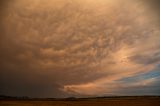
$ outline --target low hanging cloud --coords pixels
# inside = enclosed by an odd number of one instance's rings
[[[123,89],[131,88],[131,91],[136,90],[136,87],[140,87],[145,90],[145,86],[149,86],[151,89],[155,86],[150,87],[154,82],[158,82],[156,78],[140,80],[139,83],[133,82],[119,82],[122,78],[134,77],[140,74],[151,72],[160,62],[160,45],[159,41],[160,39],[159,35],[160,33],[159,28],[156,24],[157,20],[154,17],[145,3],[131,0],[101,0],[97,1],[87,0],[47,0],[43,1],[39,0],[15,0],[3,3],[3,10],[1,10],[1,23],[0,27],[1,31],[0,40],[0,86],[0,94],[23,96],[26,95],[36,97],[56,97],[79,96],[93,96],[130,94],[129,91],[123,91]],[[158,92],[151,90],[150,95]]]

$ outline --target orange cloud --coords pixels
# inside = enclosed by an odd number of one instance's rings
[[[0,85],[3,85],[2,90],[0,89],[3,93],[15,95],[17,94],[22,95],[45,96],[38,92],[44,91],[46,95],[55,96],[61,95],[61,97],[68,96],[73,94],[86,95],[96,95],[111,94],[120,87],[123,88],[125,84],[116,82],[116,80],[129,77],[133,77],[139,74],[146,73],[152,70],[156,65],[160,63],[160,46],[159,27],[155,25],[156,20],[149,17],[154,17],[154,15],[149,13],[145,4],[139,1],[127,0],[47,0],[44,1],[40,0],[14,0],[12,1],[6,2],[6,6],[0,11],[1,19],[0,32],[1,30],[0,41],[0,68],[1,72],[0,77]],[[127,83],[125,86],[141,85],[141,83],[131,84]],[[144,81],[147,85],[150,81]],[[37,90],[37,93],[32,92]],[[21,93],[19,90],[21,87]]]

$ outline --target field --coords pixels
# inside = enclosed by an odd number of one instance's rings
[[[121,97],[117,98],[101,98],[79,99],[30,99],[26,100],[22,99],[18,100],[14,99],[15,100],[6,99],[0,100],[0,106],[160,106],[160,97]]]

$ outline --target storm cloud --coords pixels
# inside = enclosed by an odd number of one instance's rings
[[[156,90],[160,88],[158,76],[146,79],[140,79],[137,81],[130,81],[124,82],[120,80],[131,77],[131,78],[151,72],[160,64],[160,32],[159,27],[157,24],[158,20],[156,15],[153,14],[147,3],[129,0],[101,0],[97,1],[91,0],[44,0],[46,1],[38,0],[11,0],[0,4],[4,6],[1,11],[0,23],[0,94],[19,96],[46,97],[57,97],[80,96],[92,96],[115,95],[128,95],[132,94],[131,92],[137,91],[135,95],[142,90],[147,89],[141,94],[143,95],[160,93]],[[155,85],[159,87],[154,91]]]

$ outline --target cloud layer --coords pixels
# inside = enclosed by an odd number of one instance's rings
[[[3,10],[1,10],[1,22],[0,29],[1,33],[0,38],[0,93],[8,95],[15,95],[22,96],[26,95],[36,97],[55,97],[78,96],[92,96],[115,95],[136,95],[143,89],[142,95],[160,94],[157,89],[160,89],[159,82],[160,73],[158,73],[159,76],[153,76],[146,79],[141,79],[134,81],[122,81],[126,78],[131,78],[133,79],[140,75],[138,78],[143,76],[147,73],[151,74],[155,69],[159,69],[157,65],[160,64],[160,32],[159,28],[156,24],[157,20],[144,3],[130,0],[101,0],[97,1],[89,0],[47,0],[43,1],[39,0],[15,0],[4,3]]]

